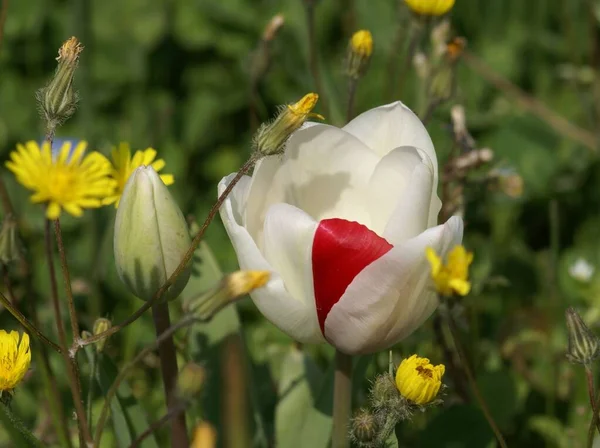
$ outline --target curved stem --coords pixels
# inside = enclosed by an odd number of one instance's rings
[[[74,357],[78,350],[85,346],[106,338],[116,333],[136,320],[161,299],[162,296],[166,291],[177,279],[179,275],[183,272],[193,256],[195,251],[202,240],[207,229],[227,197],[242,177],[253,167],[255,162],[259,159],[260,155],[254,153],[241,168],[237,174],[219,197],[209,212],[203,224],[195,236],[190,247],[182,259],[178,266],[165,283],[156,293],[152,299],[140,307],[137,311],[124,321],[101,333],[92,336],[86,339],[77,338],[74,342],[69,352],[70,356]]]
[[[336,350],[335,359],[334,394],[333,403],[333,423],[332,448],[345,448],[349,447],[348,429],[351,411],[351,388],[352,360],[351,356]]]
[[[449,314],[448,322],[455,345],[469,383],[473,393],[482,410],[487,421],[495,435],[498,442],[501,448],[507,448],[506,443],[496,423],[493,418],[485,401],[478,387],[475,379],[470,367],[460,339],[460,335],[458,334],[458,330],[451,316]]]
[[[178,417],[183,414],[186,408],[186,403],[180,403],[174,407],[169,409],[165,415],[155,421],[130,444],[129,448],[135,448],[139,447],[144,440],[154,432],[170,420]]]

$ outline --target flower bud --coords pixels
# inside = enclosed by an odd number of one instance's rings
[[[177,388],[179,396],[184,399],[190,399],[200,392],[206,380],[206,372],[204,368],[197,364],[190,362],[183,367],[178,376],[177,383]]]
[[[454,6],[455,0],[404,0],[407,5],[415,14],[425,16],[440,16],[446,13]]]
[[[373,51],[373,40],[370,31],[366,30],[359,30],[353,34],[348,46],[347,63],[346,71],[348,76],[354,79],[360,78],[365,72],[368,67]]]
[[[216,430],[210,423],[206,422],[200,422],[196,427],[194,431],[194,435],[192,443],[190,448],[215,448],[217,445],[217,434]]]
[[[396,385],[401,395],[412,402],[420,405],[424,405],[434,400],[440,390],[442,377],[445,371],[445,366],[441,364],[436,366],[432,365],[427,358],[422,358],[412,354],[412,356],[403,360],[398,369],[396,375]]]
[[[568,340],[567,357],[572,363],[589,364],[600,356],[600,339],[589,329],[580,316],[573,307],[569,307],[565,312],[568,331]]]
[[[146,301],[150,300],[176,269],[191,245],[191,241],[187,225],[182,213],[166,187],[152,166],[140,166],[132,174],[126,184],[120,200],[115,222],[114,243],[114,253],[117,270],[120,277],[134,295]],[[163,296],[161,300],[170,300],[176,298],[186,286],[191,273],[191,264],[188,264]]]
[[[237,271],[224,277],[218,285],[200,296],[191,297],[184,303],[183,308],[186,312],[193,312],[200,318],[208,320],[222,308],[236,299],[247,294],[253,290],[262,287],[268,282],[271,274],[267,271]]]
[[[370,397],[372,406],[376,409],[382,409],[392,407],[396,405],[399,395],[398,390],[394,382],[393,376],[387,373],[377,376],[371,389]]]
[[[318,94],[314,93],[309,93],[296,103],[281,107],[278,115],[272,122],[263,124],[258,130],[254,138],[254,144],[255,150],[264,156],[282,153],[285,149],[285,144],[294,131],[300,128],[307,119],[313,117],[324,119],[321,115],[317,114],[311,113],[318,100]]]
[[[7,215],[2,223],[2,226],[0,230],[0,263],[7,264],[20,258],[20,246],[17,235],[16,221],[12,215]]]
[[[93,325],[93,334],[94,336],[104,332],[108,330],[112,325],[111,321],[105,318],[97,318]],[[97,352],[100,353],[104,350],[105,345],[108,338],[103,338],[94,344]]]
[[[375,417],[368,409],[360,409],[351,421],[350,432],[350,437],[355,444],[360,447],[369,447],[374,446],[374,443],[378,435],[378,425]]]
[[[59,54],[57,58],[58,64],[55,74],[48,85],[37,92],[36,96],[40,109],[49,129],[53,129],[69,118],[74,112],[77,106],[78,96],[74,90],[72,85],[75,71],[78,65],[79,55],[84,48],[74,36],[63,43],[59,50]]]

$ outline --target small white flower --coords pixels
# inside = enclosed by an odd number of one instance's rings
[[[569,275],[573,278],[579,281],[584,283],[588,283],[593,275],[595,271],[595,266],[589,263],[586,259],[582,258],[578,258],[569,268]]]

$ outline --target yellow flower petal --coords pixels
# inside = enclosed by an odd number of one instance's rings
[[[473,260],[473,253],[469,252],[461,245],[457,245],[452,249],[448,255],[446,264],[442,263],[441,259],[432,248],[426,248],[426,256],[431,266],[431,276],[438,294],[445,296],[459,295],[464,296],[470,292],[471,286],[470,282],[468,281],[469,267]]]

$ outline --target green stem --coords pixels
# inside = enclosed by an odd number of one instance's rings
[[[24,438],[28,446],[35,448],[42,448],[43,446],[40,441],[36,438],[20,419],[13,413],[9,407],[3,404],[0,404],[0,408],[5,417],[9,420],[12,425]]]
[[[93,404],[94,392],[95,380],[98,362],[99,355],[96,350],[92,350],[92,360],[90,368],[89,386],[88,391],[86,405],[86,417],[88,421],[90,428],[90,432],[94,431],[93,430],[92,424],[92,418],[93,414],[92,410]]]
[[[495,435],[498,442],[501,448],[507,448],[506,443],[499,429],[490,412],[486,402],[481,393],[475,379],[464,351],[458,330],[450,314],[448,317],[448,322],[457,352],[462,363],[462,365],[473,393],[487,421]]]
[[[351,121],[354,116],[354,108],[356,92],[357,88],[358,80],[354,78],[350,78],[348,86],[348,104],[347,109],[346,122]]]
[[[142,315],[155,304],[159,302],[166,290],[176,281],[178,277],[185,269],[187,265],[191,260],[195,251],[201,242],[208,227],[216,215],[222,204],[242,177],[252,168],[260,156],[254,153],[241,168],[237,174],[219,197],[209,212],[203,224],[195,236],[190,247],[175,270],[168,279],[155,294],[153,298],[140,307],[137,311],[124,321],[101,333],[92,336],[84,340],[80,338],[75,340],[69,352],[70,356],[74,357],[79,349],[85,346],[106,338],[114,334],[138,319]]]
[[[424,26],[420,18],[415,18],[411,21],[410,30],[410,34],[408,46],[405,56],[403,66],[399,74],[396,87],[392,89],[392,93],[393,99],[401,99],[405,80],[411,68],[413,59],[419,42],[421,37]]]
[[[169,409],[163,416],[154,422],[143,432],[130,444],[129,448],[136,448],[140,446],[142,442],[154,432],[170,420],[172,419],[176,420],[180,416],[185,415],[184,412],[186,408],[186,403],[180,403],[174,407]]]
[[[348,429],[351,411],[351,387],[352,357],[336,350],[335,361],[333,411],[333,423],[332,448],[349,448]]]
[[[178,371],[176,352],[172,336],[170,336],[158,347],[166,405],[167,410],[176,408],[178,405],[176,386]],[[189,442],[187,432],[185,414],[181,413],[171,420],[171,444],[173,448],[189,448]],[[152,310],[157,339],[171,327],[168,303],[159,303],[154,306]]]
[[[592,448],[594,439],[594,435],[595,431],[593,430],[597,427],[599,420],[599,416],[597,412],[593,412],[593,415],[589,425],[588,432],[587,448]],[[592,406],[593,409],[597,409],[600,408],[600,390],[596,396],[595,402],[595,406]],[[600,435],[600,429],[599,432]]]
[[[318,48],[315,27],[315,0],[304,0],[306,11],[308,32],[309,44],[309,64],[311,72],[318,95],[319,93],[321,108],[325,116],[329,117],[328,103],[326,99],[320,72],[318,58]]]

